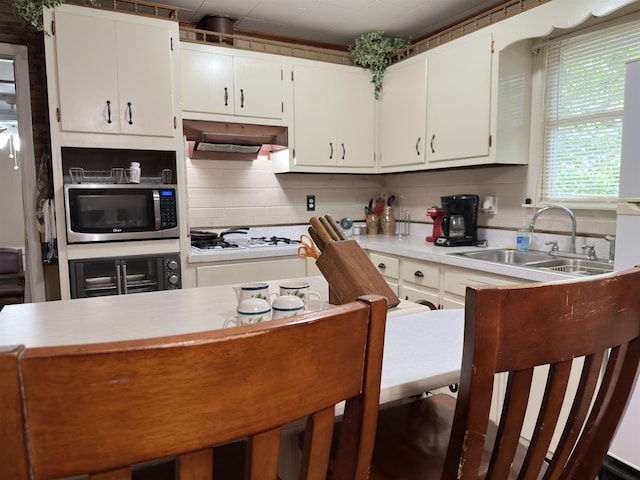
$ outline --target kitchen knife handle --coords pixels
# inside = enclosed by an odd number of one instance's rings
[[[340,239],[333,227],[325,217],[321,217],[319,218],[320,222],[328,233],[333,241],[339,241]]]
[[[328,243],[333,241],[333,239],[322,223],[318,217],[313,217],[309,220],[312,226],[317,233],[321,240],[325,245]]]
[[[308,227],[308,232],[311,238],[321,252],[326,247],[326,245],[322,240],[319,235],[313,227]]]
[[[337,240],[346,240],[346,238],[343,233],[341,229],[338,227],[337,222],[335,222],[331,215],[328,214],[324,216],[331,227],[331,228],[335,233],[338,237]]]

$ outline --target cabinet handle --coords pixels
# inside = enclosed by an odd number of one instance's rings
[[[421,139],[421,137],[418,137],[415,147],[417,155],[419,156],[420,154],[419,146]]]
[[[379,263],[378,266],[378,268],[382,269],[386,269],[387,268],[385,264],[383,263]]]
[[[106,101],[108,117],[107,123],[110,124],[112,123],[111,116],[111,101],[109,100]]]
[[[128,120],[129,125],[131,125],[133,124],[132,119],[132,103],[130,102],[128,102],[127,105],[129,117],[129,122]]]
[[[341,144],[342,148],[342,160],[344,160],[346,155],[346,150],[344,144],[344,143]]]
[[[430,144],[432,153],[435,153],[434,144],[435,138],[435,134],[434,134],[431,139],[431,140]]]
[[[330,149],[330,154],[329,159],[332,159],[333,155],[333,147],[332,142],[329,143]]]
[[[418,270],[414,274],[415,277],[420,277],[420,278],[424,277],[424,276],[423,272],[422,272]]]
[[[243,89],[240,90],[241,94],[241,108],[244,108],[244,93]]]
[[[224,106],[228,106],[228,90],[226,86],[224,89]]]

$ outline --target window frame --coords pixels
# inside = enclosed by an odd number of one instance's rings
[[[535,207],[540,207],[552,204],[560,204],[576,210],[594,210],[615,211],[618,198],[613,196],[604,198],[596,197],[547,198],[543,197],[543,176],[545,172],[545,165],[546,91],[546,64],[549,45],[574,37],[581,37],[597,35],[606,29],[622,26],[635,22],[639,23],[638,27],[640,30],[640,13],[636,13],[609,20],[597,19],[595,25],[580,27],[571,32],[548,37],[533,45],[532,50],[534,54],[533,62],[531,127],[530,138],[530,154],[528,186],[528,192],[536,193],[530,206]],[[601,114],[600,118],[613,115],[609,114]],[[624,112],[622,107],[620,115]]]

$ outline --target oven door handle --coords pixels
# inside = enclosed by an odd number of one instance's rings
[[[160,195],[159,190],[154,189],[152,192],[153,198],[153,205],[155,222],[154,229],[157,231],[161,229],[161,216]]]
[[[116,283],[117,295],[121,295],[122,293],[122,284],[121,267],[119,262],[116,262]]]
[[[121,274],[121,280],[123,288],[123,292],[125,295],[128,294],[127,275],[127,270],[126,263],[122,261]]]

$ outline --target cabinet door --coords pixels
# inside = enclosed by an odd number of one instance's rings
[[[168,25],[153,25],[116,22],[116,31],[118,58],[117,66],[119,85],[121,132],[125,134],[173,137],[175,131],[174,124],[173,95],[172,44],[171,31]]]
[[[335,135],[338,152],[337,165],[341,167],[373,167],[375,150],[374,146],[375,118],[375,101],[373,85],[369,73],[359,70],[342,72],[334,77],[335,87],[334,97],[336,102],[335,125]]]
[[[116,33],[116,27],[113,21],[100,18],[57,11],[54,18],[56,26],[55,33],[60,120],[62,130],[80,132],[120,133],[120,114],[117,71]]]
[[[297,166],[337,166],[338,148],[333,137],[335,130],[334,101],[333,72],[319,66],[294,65],[294,152],[295,156],[294,161]]]
[[[306,273],[306,261],[297,257],[289,258],[276,259],[261,261],[254,261],[227,263],[218,263],[200,266],[196,268],[197,287],[220,285],[226,285],[236,283],[252,282],[257,280],[264,281],[291,278],[295,278],[304,277]]]
[[[182,47],[181,52],[181,59],[182,111],[229,114],[231,116],[234,112],[233,94],[234,90],[233,73],[233,57],[229,55],[224,55],[186,48]]]
[[[446,168],[446,161],[464,158],[487,156],[489,152],[491,83],[492,39],[491,34],[465,41],[458,41],[435,51],[428,59],[429,65],[427,76],[427,163],[430,168]]]
[[[283,112],[283,89],[282,66],[279,61],[274,61],[240,57],[235,56],[234,62],[235,115],[268,118],[282,118]]]
[[[173,113],[171,30],[169,26],[104,19],[94,15],[86,15],[57,11],[55,15],[56,27],[56,47],[61,126],[64,131],[163,136],[174,136]]]
[[[425,58],[421,58],[417,61],[405,61],[410,63],[401,63],[389,69],[385,74],[381,97],[380,164],[381,168],[392,170],[412,169],[419,165],[425,165],[425,143],[427,106],[426,97],[426,74],[427,66]]]

